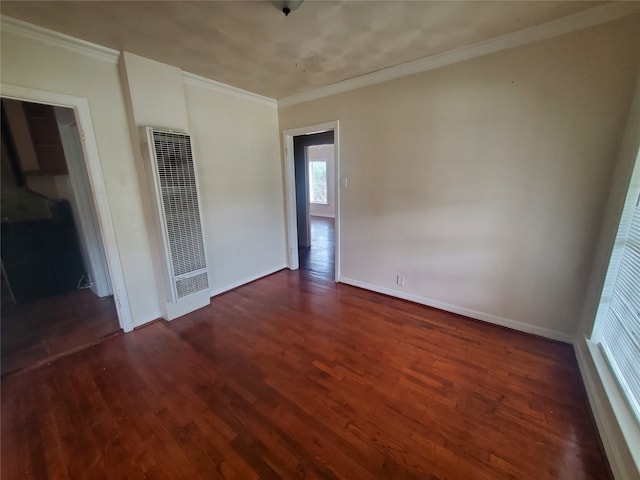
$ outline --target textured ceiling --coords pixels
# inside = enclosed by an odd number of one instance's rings
[[[118,50],[124,50],[171,65],[196,74],[273,98],[279,98],[316,88],[556,19],[605,2],[570,1],[566,2],[519,1],[506,2],[345,1],[307,1],[287,18],[268,1],[222,1],[134,2],[112,1],[56,2],[0,2],[3,14]]]

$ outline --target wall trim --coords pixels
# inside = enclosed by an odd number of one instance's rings
[[[16,34],[31,39],[93,57],[94,58],[116,64],[119,58],[120,51],[64,34],[20,20],[6,16],[1,16],[1,31]],[[207,78],[183,71],[183,80],[188,84],[210,89],[215,91],[258,102],[267,105],[277,107],[277,100],[264,96]]]
[[[573,337],[566,333],[532,325],[510,319],[449,304],[424,297],[364,282],[346,277],[340,277],[339,282],[372,291],[435,308],[449,312],[466,316],[474,319],[483,321],[515,330],[567,343],[572,343]]]
[[[542,24],[451,50],[342,81],[326,86],[282,98],[277,100],[210,79],[187,72],[182,72],[184,81],[189,84],[202,87],[271,106],[285,107],[423,72],[503,50],[551,38],[582,29],[611,21],[640,12],[640,5],[636,2],[612,2],[592,8]],[[120,55],[119,51],[61,33],[4,15],[0,19],[0,27],[2,31],[16,34],[101,60],[116,64]]]
[[[322,87],[282,98],[278,100],[278,108],[285,107],[341,93],[438,68],[515,47],[556,37],[564,34],[611,21],[640,12],[640,4],[636,2],[612,2],[581,11],[552,21],[437,54],[406,63],[394,66]]]
[[[83,40],[42,27],[7,16],[2,16],[0,22],[0,28],[3,32],[7,32],[15,34],[54,46],[59,47],[97,59],[115,64],[118,62],[120,52],[116,50]]]
[[[139,318],[134,320],[133,325],[133,329],[138,328],[157,320],[164,320],[161,311],[156,311],[152,313]]]
[[[596,344],[583,337],[577,339],[574,343],[574,349],[590,406],[615,480],[640,480],[640,469],[636,464],[611,402],[606,392],[604,376],[611,376],[599,350]],[[636,421],[627,422],[627,428],[635,428],[637,436],[639,431]],[[622,408],[626,405],[623,399],[619,399]],[[615,379],[611,378],[609,383],[615,386]],[[626,414],[631,415],[630,411]]]
[[[182,71],[182,74],[184,82],[190,85],[211,89],[217,92],[230,95],[260,103],[270,106],[277,107],[277,102],[275,99],[264,96],[242,89],[220,82],[187,72]]]
[[[247,284],[287,268],[286,263],[282,263],[274,267],[244,278],[244,279],[219,287],[213,288],[210,292],[210,296],[213,297],[229,291]]]

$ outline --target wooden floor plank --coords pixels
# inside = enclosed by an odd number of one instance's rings
[[[47,362],[76,350],[95,344],[107,337],[121,333],[114,301],[112,296],[100,298],[88,289],[69,292],[17,305],[9,298],[3,298],[0,315],[1,339],[1,373],[4,375]]]
[[[334,282],[306,272],[283,271],[215,298],[210,306],[171,322],[157,322],[130,334],[114,337],[46,365],[2,377],[2,479],[144,478],[271,479],[510,479],[608,479],[611,475],[587,403],[572,347]]]

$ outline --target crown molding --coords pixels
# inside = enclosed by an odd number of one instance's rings
[[[200,76],[188,72],[182,71],[183,80],[188,84],[213,90],[217,92],[230,95],[260,103],[270,106],[277,107],[277,102],[275,99],[264,96],[245,90],[220,82]]]
[[[613,2],[589,9],[545,23],[441,53],[360,76],[308,91],[281,98],[278,102],[278,108],[285,107],[341,93],[423,72],[515,47],[559,36],[568,33],[614,20],[640,12],[640,2]]]
[[[285,107],[341,93],[427,71],[515,47],[547,39],[614,20],[640,12],[640,2],[627,2],[619,1],[598,6],[549,22],[487,40],[370,73],[322,87],[282,98],[277,100],[187,72],[183,72],[183,78],[186,83],[257,102],[270,106]],[[0,16],[0,30],[18,35],[116,64],[119,57],[119,51],[6,16]]]
[[[111,63],[117,63],[119,56],[119,51],[80,39],[38,26],[10,17],[2,16],[0,22],[0,29],[3,33],[7,32],[19,35],[34,40],[65,49]]]
[[[120,52],[116,50],[83,40],[7,16],[0,16],[0,31],[11,33],[78,53],[112,63],[118,63]],[[211,89],[219,92],[254,101],[271,106],[277,106],[276,100],[229,85],[186,72],[182,72],[184,81],[189,84]]]

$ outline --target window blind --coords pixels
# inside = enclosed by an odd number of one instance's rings
[[[606,312],[599,321],[599,344],[621,388],[637,418],[640,422],[640,205],[640,195],[637,198],[623,214],[621,225],[627,233],[618,237],[616,248],[619,252],[619,263],[615,272],[611,281],[613,285],[610,295]]]

